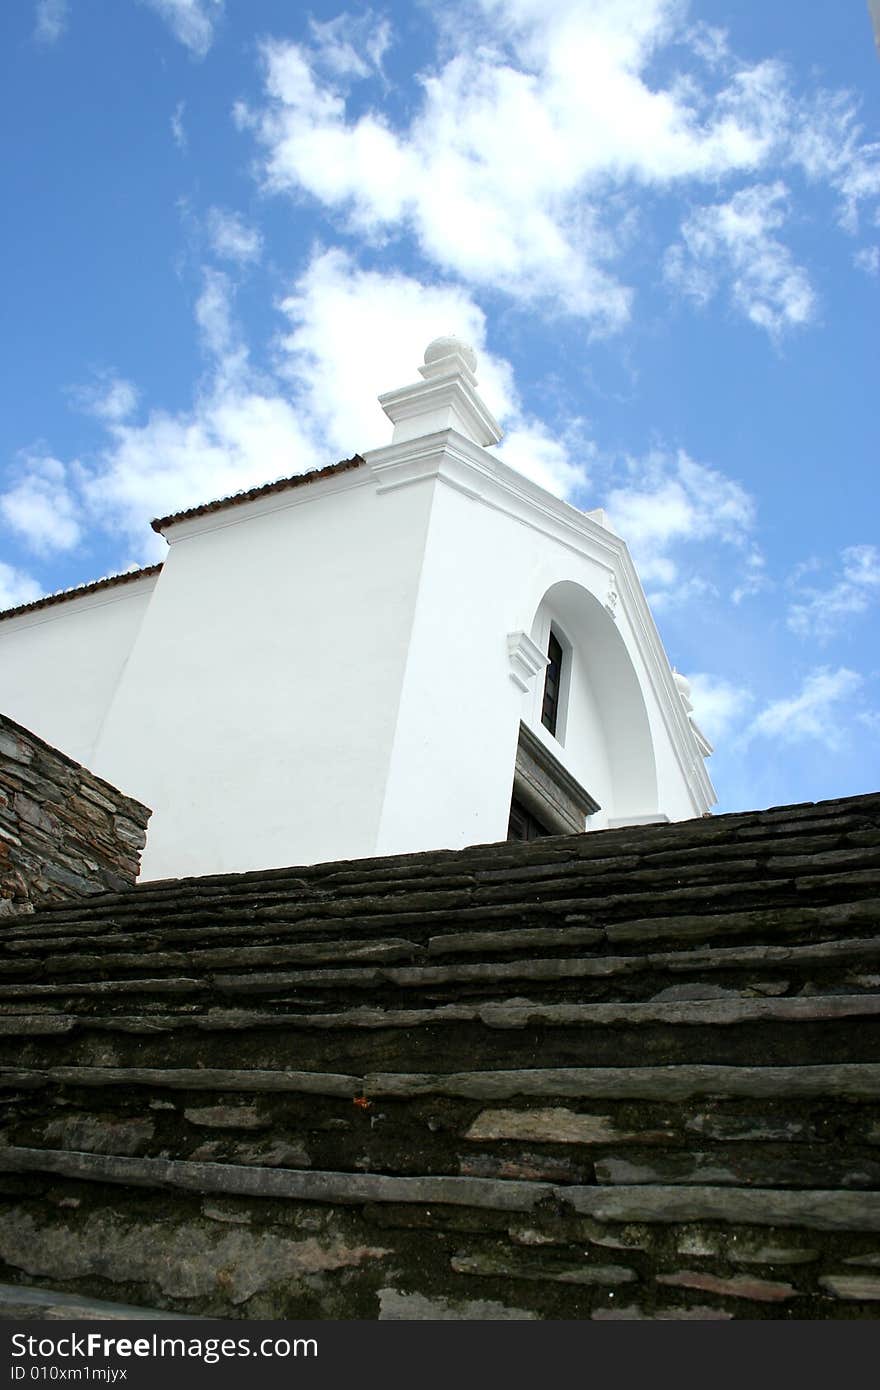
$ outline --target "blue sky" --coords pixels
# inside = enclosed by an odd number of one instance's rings
[[[724,810],[874,790],[880,782],[880,544],[877,533],[877,329],[880,294],[880,68],[864,0],[835,6],[759,0],[506,0],[362,7],[255,0],[14,0],[2,8],[4,407],[0,424],[0,607],[162,558],[149,518],[377,446],[390,437],[375,395],[412,379],[427,341],[454,331],[477,347],[481,390],[506,430],[501,456],[580,507],[603,506],[632,549],[671,661],[691,678],[697,718],[718,747],[709,765]]]

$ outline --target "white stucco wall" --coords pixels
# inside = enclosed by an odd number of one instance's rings
[[[0,709],[75,760],[91,768],[98,735],[157,583],[157,575],[150,575],[0,621]],[[135,795],[123,781],[119,790]]]
[[[377,847],[379,853],[495,841],[506,835],[519,723],[522,718],[573,776],[599,801],[601,810],[589,820],[592,829],[625,819],[685,818],[702,812],[685,783],[645,661],[624,606],[618,602],[613,618],[605,606],[613,578],[607,564],[522,521],[499,506],[490,489],[470,493],[440,478],[414,485],[433,489],[431,520]],[[543,673],[524,694],[511,679],[506,634],[526,630],[545,653],[552,619],[572,645],[567,664],[565,729],[555,740],[540,722]]]
[[[431,519],[377,845],[380,854],[432,847],[454,847],[506,838],[521,705],[520,693],[509,679],[506,647],[509,567],[503,557],[513,539],[495,514],[434,479],[415,486],[432,497]]]
[[[155,809],[141,874],[146,878],[271,867],[371,854],[374,846],[423,551],[428,498],[416,488],[381,498],[358,471],[172,527],[163,577],[106,720],[93,762],[98,774],[123,785]]]

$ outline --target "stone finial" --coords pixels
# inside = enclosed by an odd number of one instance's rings
[[[673,675],[675,683],[686,709],[689,713],[693,710],[693,706],[691,698],[691,684],[685,676],[677,671],[673,669]]]
[[[691,683],[684,675],[673,668],[673,678],[681,699],[691,728],[702,756],[707,757],[712,753],[713,747],[700,728],[696,721],[691,696]]]
[[[425,349],[424,358],[425,367],[431,367],[443,359],[457,355],[463,359],[472,374],[476,374],[477,358],[472,347],[454,335],[436,337]]]
[[[473,348],[454,335],[445,335],[432,340],[424,351],[424,365],[418,368],[422,381],[383,394],[378,400],[394,426],[392,443],[399,444],[446,430],[455,430],[474,443],[486,448],[499,442],[502,432],[477,391],[476,369],[477,359]]]

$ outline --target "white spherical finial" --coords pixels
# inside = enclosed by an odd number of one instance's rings
[[[687,678],[681,673],[674,670],[673,673],[675,684],[688,711],[692,710],[691,693],[691,685]]]
[[[454,335],[436,337],[427,347],[424,354],[424,362],[427,366],[444,357],[457,353],[463,358],[472,374],[476,371],[477,359],[474,349]]]

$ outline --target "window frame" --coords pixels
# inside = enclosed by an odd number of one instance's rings
[[[548,638],[547,655],[541,710],[541,723],[555,739],[559,724],[559,720],[565,657],[564,650],[551,624]]]
[[[549,658],[551,638],[557,643],[561,652],[560,670],[556,700],[556,714],[555,729],[551,730],[544,720],[543,715],[549,664],[545,669],[544,679],[536,684],[534,718],[544,734],[564,748],[567,732],[573,661],[573,645],[555,618],[548,613],[542,631],[535,640],[540,648]]]

